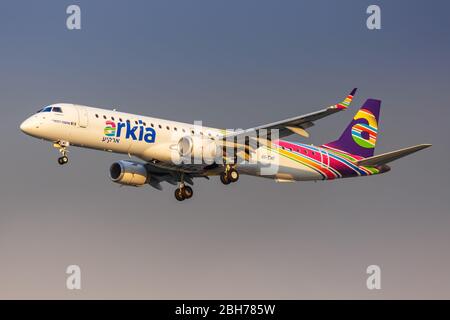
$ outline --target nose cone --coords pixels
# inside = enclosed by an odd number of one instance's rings
[[[29,118],[27,119],[21,123],[20,128],[21,131],[27,134],[31,135],[33,130],[35,127],[34,121],[33,121]]]

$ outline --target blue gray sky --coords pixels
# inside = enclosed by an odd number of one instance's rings
[[[2,122],[0,129],[0,298],[135,298],[139,299],[236,298],[276,299],[343,298],[395,299],[400,298],[450,298],[450,254],[448,248],[450,241],[450,187],[448,131],[450,91],[449,3],[445,1],[204,1],[97,1],[1,1],[0,6],[0,106]],[[167,184],[163,193],[151,188],[121,188],[109,181],[108,167],[124,156],[72,148],[70,165],[61,168],[56,162],[57,152],[48,143],[23,135],[18,128],[20,122],[44,105],[57,102],[71,102],[187,122],[202,120],[205,125],[229,128],[244,128],[314,111],[339,101],[354,87],[360,88],[350,110],[317,122],[307,143],[321,144],[335,139],[349,122],[357,108],[369,97],[383,100],[377,154],[419,143],[433,143],[433,147],[392,164],[392,171],[384,175],[329,182],[282,184],[253,177],[242,177],[237,185],[223,186],[217,179],[196,181],[194,199],[180,204],[173,199],[173,187]],[[67,265],[78,264],[82,271],[82,290],[76,292],[65,289]],[[382,269],[382,290],[373,292],[366,289],[366,268],[375,263]],[[82,30],[66,30],[66,6],[78,3],[82,14]],[[371,31],[366,28],[366,7],[374,3],[381,7],[382,30]]]

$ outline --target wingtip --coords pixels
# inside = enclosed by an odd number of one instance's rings
[[[417,151],[422,150],[428,148],[432,146],[432,144],[419,144],[410,148],[415,148]]]
[[[334,106],[333,107],[340,110],[344,110],[348,108],[350,105],[357,90],[357,88],[354,88],[347,96],[343,101],[339,103]]]

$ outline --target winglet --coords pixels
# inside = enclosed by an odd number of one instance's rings
[[[347,109],[352,101],[355,94],[357,90],[357,88],[354,88],[344,100],[336,105],[334,107],[340,110],[342,110]]]

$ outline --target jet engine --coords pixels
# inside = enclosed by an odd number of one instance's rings
[[[150,177],[146,168],[142,163],[125,160],[121,160],[112,164],[110,168],[110,177],[113,182],[124,185],[135,186],[140,186],[144,185],[148,182]]]
[[[213,164],[219,154],[221,149],[218,145],[215,140],[202,136],[185,136],[180,139],[178,143],[178,151],[184,162],[191,161],[193,160],[193,163],[200,163]]]

